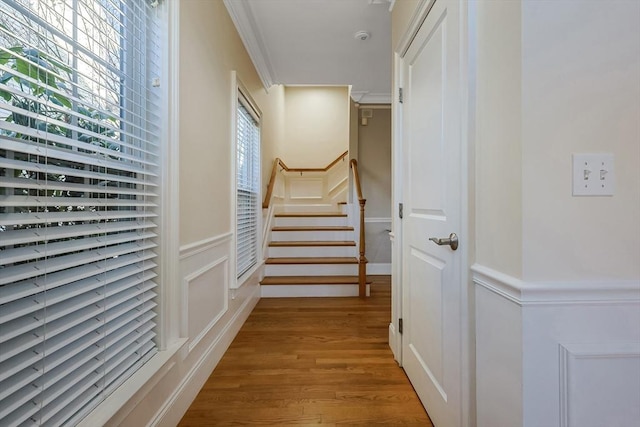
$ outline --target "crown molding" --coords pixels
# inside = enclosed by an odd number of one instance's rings
[[[275,75],[272,64],[269,60],[269,54],[264,44],[262,35],[253,13],[249,2],[242,0],[224,0],[224,3],[250,57],[263,84],[265,89],[269,89],[276,81]]]
[[[367,91],[351,91],[351,96],[354,102],[362,104],[391,104],[392,100],[390,93],[371,93]]]

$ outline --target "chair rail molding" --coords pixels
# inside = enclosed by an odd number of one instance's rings
[[[211,248],[217,246],[230,241],[233,235],[233,232],[228,232],[219,235],[207,238],[194,242],[180,246],[179,252],[180,254],[180,261],[198,254]]]
[[[640,280],[582,281],[572,281],[528,282],[475,263],[471,268],[473,282],[519,305],[572,304],[617,304],[640,303]]]

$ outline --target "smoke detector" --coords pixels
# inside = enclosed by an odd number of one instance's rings
[[[359,31],[354,34],[354,38],[358,40],[364,41],[368,39],[370,37],[370,33],[366,31]]]

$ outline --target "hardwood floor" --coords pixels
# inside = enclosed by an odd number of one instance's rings
[[[181,421],[180,426],[283,425],[360,426],[384,425],[391,426],[433,426],[404,373],[394,360],[388,345],[388,327],[390,315],[390,285],[388,276],[372,276],[371,298],[290,298],[264,299],[260,301]]]

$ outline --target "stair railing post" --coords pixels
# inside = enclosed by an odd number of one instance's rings
[[[360,225],[359,248],[359,273],[358,277],[359,285],[359,297],[366,297],[366,267],[367,261],[365,255],[365,209],[366,199],[359,199],[360,209]]]

